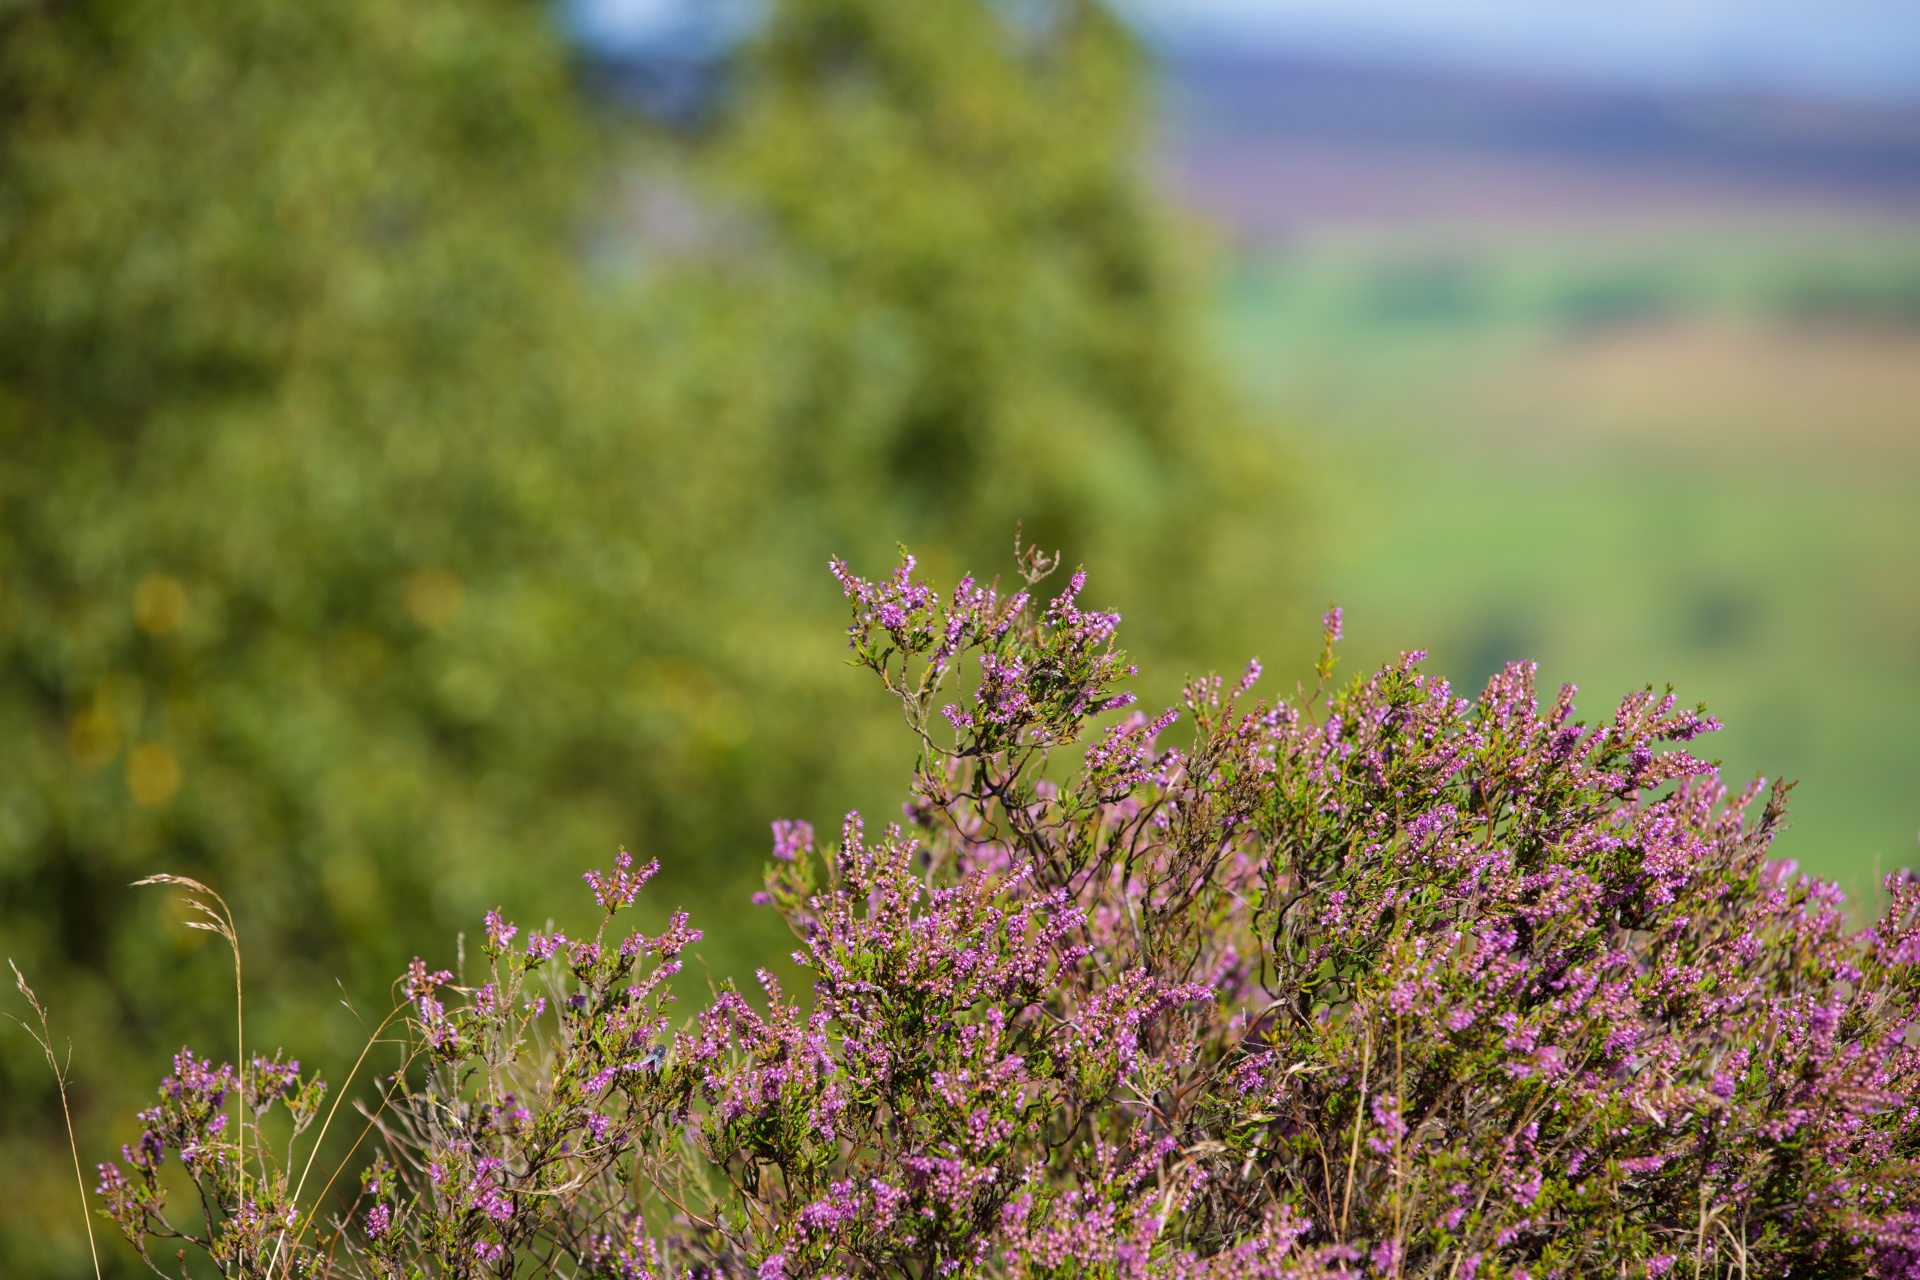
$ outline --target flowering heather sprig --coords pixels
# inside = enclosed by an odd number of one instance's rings
[[[1037,618],[1030,612],[1031,594],[1023,589],[1003,598],[997,586],[980,587],[969,576],[944,603],[936,591],[911,577],[916,561],[904,553],[901,564],[886,580],[867,582],[837,559],[830,566],[855,608],[849,632],[856,662],[875,671],[903,701],[909,721],[931,749],[935,710],[959,739],[961,752],[993,751],[1011,745],[1048,746],[1074,741],[1086,717],[1131,705],[1136,695],[1112,686],[1134,672],[1112,642],[1120,615],[1080,609],[1078,601],[1087,579],[1080,570]],[[957,702],[938,703],[936,696],[968,651],[976,655],[979,677],[971,692]],[[1021,567],[1030,588],[1050,571],[1057,559],[1029,556]]]
[[[938,598],[931,588],[911,577],[917,561],[904,553],[901,564],[890,577],[871,583],[852,574],[843,560],[831,560],[829,569],[840,582],[844,593],[856,604],[856,621],[849,633],[852,646],[858,651],[869,650],[877,637],[884,637],[883,643],[902,653],[918,653],[932,644],[937,634]]]
[[[174,1058],[174,1071],[160,1082],[158,1104],[137,1114],[143,1129],[137,1141],[123,1146],[121,1164],[100,1163],[96,1188],[106,1213],[146,1256],[150,1241],[179,1241],[204,1251],[226,1274],[267,1275],[272,1242],[302,1227],[303,1219],[290,1194],[284,1171],[274,1165],[266,1144],[260,1141],[261,1121],[276,1101],[285,1102],[295,1139],[306,1129],[319,1109],[326,1085],[316,1077],[302,1082],[298,1063],[254,1056],[243,1088],[246,1106],[238,1125],[222,1106],[239,1084],[234,1067],[202,1059],[184,1047]],[[168,1215],[164,1168],[170,1151],[195,1185],[200,1203],[197,1224],[176,1224]],[[249,1129],[246,1170],[241,1165],[238,1129]]]
[[[610,872],[588,871],[583,877],[590,887],[596,902],[604,909],[610,912],[631,906],[637,899],[640,890],[659,870],[658,860],[651,861],[637,872],[631,870],[633,859],[623,847],[616,855],[613,868]]]
[[[485,913],[483,921],[487,942],[483,944],[488,955],[496,956],[511,944],[512,940],[518,933],[518,926],[505,922],[497,910],[490,910]]]
[[[256,1054],[251,1058],[247,1081],[247,1101],[249,1108],[257,1112],[263,1111],[275,1101],[286,1094],[298,1083],[300,1068],[299,1060],[283,1061],[278,1053],[271,1061]]]
[[[406,979],[405,988],[409,999],[420,1000],[431,996],[437,989],[453,980],[453,975],[450,971],[442,970],[429,972],[423,960],[416,956],[410,963]]]
[[[1158,758],[1155,746],[1158,735],[1177,721],[1180,712],[1169,708],[1151,720],[1136,712],[1122,722],[1109,727],[1100,741],[1087,750],[1084,767],[1088,788],[1096,794],[1116,800],[1123,799],[1153,777]]]
[[[782,862],[792,862],[799,858],[813,855],[815,835],[812,826],[805,821],[789,820],[775,820],[772,825],[774,841],[773,856]]]
[[[1893,875],[1882,920],[1850,934],[1838,891],[1767,857],[1786,789],[1729,791],[1685,745],[1717,724],[1649,689],[1592,724],[1577,719],[1571,686],[1541,707],[1530,665],[1510,664],[1468,699],[1406,655],[1369,677],[1330,689],[1340,611],[1326,615],[1317,691],[1298,701],[1248,702],[1261,673],[1190,681],[1179,711],[1090,724],[1125,701],[1114,616],[1080,609],[1081,574],[1035,616],[1026,597],[965,581],[945,599],[913,578],[911,557],[877,584],[834,566],[852,605],[855,657],[901,699],[921,746],[905,826],[871,837],[856,813],[826,850],[805,823],[776,822],[764,894],[793,930],[811,993],[794,999],[764,970],[754,1002],[729,986],[676,1027],[665,985],[698,935],[682,912],[657,936],[607,933],[653,868],[588,873],[603,919],[590,938],[517,931],[489,912],[484,981],[466,990],[416,960],[403,984],[410,1053],[370,1106],[386,1144],[348,1215],[321,1225],[264,1165],[241,1190],[224,1112],[234,1073],[183,1052],[120,1165],[102,1165],[99,1194],[130,1237],[191,1242],[231,1275],[512,1275],[534,1268],[630,1280],[1008,1277],[1020,1280],[1545,1280],[1549,1277],[1920,1276],[1920,879]],[[197,1184],[215,1223],[199,1236],[166,1221],[160,1167],[171,1152]],[[246,1085],[250,1113],[311,1091],[280,1058],[254,1060]],[[931,730],[937,689],[978,663],[979,679]],[[1051,748],[1090,737],[1079,759]]]

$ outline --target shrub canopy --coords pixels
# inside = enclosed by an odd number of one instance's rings
[[[834,565],[853,607],[852,653],[899,701],[919,750],[906,821],[869,834],[857,813],[824,852],[805,823],[778,823],[763,901],[793,928],[811,991],[792,998],[763,970],[758,1004],[727,988],[676,1032],[660,986],[694,936],[684,915],[654,938],[613,927],[649,875],[626,856],[586,878],[604,918],[591,938],[518,932],[490,913],[482,972],[466,979],[416,963],[404,980],[408,1054],[368,1106],[387,1149],[348,1201],[308,1207],[268,1162],[243,1182],[225,1099],[288,1096],[300,1124],[317,1109],[296,1068],[258,1060],[244,1078],[183,1053],[124,1168],[103,1165],[102,1192],[131,1237],[162,1232],[163,1160],[177,1152],[214,1208],[203,1244],[234,1274],[267,1274],[288,1257],[351,1274],[511,1275],[532,1265],[602,1276],[1200,1277],[1909,1276],[1920,1273],[1920,1186],[1912,1161],[1919,1111],[1920,882],[1892,876],[1887,916],[1849,934],[1836,890],[1765,857],[1786,793],[1756,784],[1733,796],[1685,745],[1715,723],[1647,691],[1591,725],[1575,719],[1571,687],[1542,709],[1527,666],[1512,664],[1471,701],[1419,670],[1417,653],[1340,687],[1329,684],[1339,615],[1329,615],[1318,689],[1256,700],[1260,670],[1189,683],[1180,708],[1110,719],[1132,703],[1115,615],[1082,607],[1083,574],[1046,602],[1032,590],[1049,565],[1029,554],[1023,590],[964,580],[944,595],[914,577],[912,560],[876,582]]]

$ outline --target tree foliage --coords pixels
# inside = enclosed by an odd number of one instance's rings
[[[910,536],[940,565],[998,550],[1014,527],[1115,565],[1113,595],[1165,620],[1148,647],[1190,661],[1284,614],[1287,544],[1274,451],[1221,404],[1196,351],[1179,252],[1137,173],[1140,65],[1124,33],[1094,4],[1064,0],[1012,21],[984,0],[788,0],[735,59],[712,115],[691,131],[655,128],[588,101],[548,6],[505,0],[306,4],[283,0],[35,0],[0,11],[0,930],[74,1040],[83,1133],[130,1095],[129,1063],[216,1026],[219,967],[125,885],[159,867],[188,871],[225,891],[249,931],[250,987],[268,1035],[327,1027],[324,1060],[356,1035],[330,984],[361,990],[492,901],[563,910],[552,872],[620,842],[666,858],[676,887],[698,899],[741,883],[761,824],[780,807],[863,801],[893,747],[833,666],[814,569],[832,549],[873,555]],[[68,1270],[80,1243],[51,1185],[50,1094],[26,1045],[0,1048],[9,1158],[0,1164],[0,1270]],[[722,973],[747,945],[739,929],[717,929],[707,956]]]

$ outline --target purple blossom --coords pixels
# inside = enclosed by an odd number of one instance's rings
[[[636,872],[631,870],[633,859],[623,847],[615,856],[613,868],[609,871],[588,871],[583,877],[591,888],[596,903],[610,913],[632,905],[644,884],[659,871],[658,860],[653,860]]]
[[[496,910],[488,910],[483,918],[489,951],[496,953],[505,949],[511,942],[518,932],[518,926],[505,922]]]
[[[773,856],[782,861],[791,862],[798,858],[811,855],[814,847],[814,830],[808,822],[781,819],[773,822]]]
[[[1920,1102],[1920,878],[1889,876],[1883,917],[1852,931],[1838,890],[1767,859],[1785,790],[1729,789],[1685,744],[1716,726],[1669,695],[1642,691],[1590,725],[1576,719],[1572,685],[1542,706],[1530,663],[1509,663],[1472,699],[1420,669],[1416,651],[1339,688],[1327,681],[1343,620],[1331,609],[1312,700],[1252,700],[1261,668],[1186,684],[1178,745],[1161,744],[1174,710],[1096,727],[1091,718],[1128,704],[1117,616],[1084,609],[1081,572],[1043,607],[966,578],[945,598],[915,579],[911,557],[878,582],[833,565],[851,607],[853,656],[901,700],[919,753],[904,822],[872,833],[856,813],[826,850],[804,822],[778,821],[763,894],[791,928],[807,989],[791,997],[765,969],[753,1000],[725,983],[681,1018],[668,988],[697,932],[679,912],[658,937],[606,931],[652,873],[622,854],[586,879],[603,920],[589,937],[534,933],[513,953],[514,929],[487,913],[488,971],[451,1014],[439,1002],[449,975],[410,965],[397,1022],[418,1066],[384,1080],[365,1231],[378,1275],[511,1267],[507,1247],[582,1275],[830,1280],[898,1273],[1019,1280],[1358,1280],[1362,1275],[1498,1276],[1673,1275],[1691,1251],[1702,1274],[1836,1274],[1920,1280],[1920,1185],[1908,1167]],[[183,1049],[120,1164],[100,1167],[97,1192],[130,1237],[159,1237],[173,1151],[218,1224],[217,1257],[255,1257],[296,1211],[255,1168],[259,1112],[223,1112],[237,1076]],[[248,1101],[307,1096],[296,1064],[252,1058]]]
[[[423,961],[417,955],[410,963],[406,979],[405,988],[409,998],[416,999],[429,995],[440,986],[451,981],[453,977],[451,972],[442,970],[429,972]]]

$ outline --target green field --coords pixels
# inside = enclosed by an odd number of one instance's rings
[[[1321,500],[1323,590],[1347,607],[1350,662],[1373,663],[1406,646],[1430,649],[1434,668],[1476,686],[1501,660],[1535,658],[1544,687],[1575,680],[1589,718],[1633,686],[1672,682],[1683,700],[1705,700],[1729,727],[1706,742],[1736,784],[1759,773],[1801,779],[1782,852],[1871,906],[1879,870],[1914,862],[1920,817],[1920,231],[1834,224],[1755,230],[1703,227],[1631,232],[1313,237],[1239,261],[1216,309],[1223,344],[1249,387],[1295,434]]]

